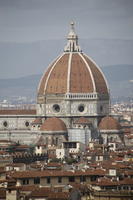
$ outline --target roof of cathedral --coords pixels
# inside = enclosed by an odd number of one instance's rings
[[[102,130],[120,130],[121,128],[121,127],[118,121],[114,118],[110,116],[107,116],[103,118],[102,119],[99,125],[99,129]]]
[[[71,23],[71,28],[67,38],[68,42],[64,50],[64,53],[55,60],[49,67],[42,77],[42,78],[39,84],[38,91],[38,95],[51,94],[57,94],[76,93],[93,93],[108,94],[108,90],[107,83],[103,74],[100,69],[93,60],[84,54],[82,52],[78,44],[78,37],[75,33],[74,28],[74,23]]]
[[[61,119],[54,117],[46,119],[40,128],[41,131],[63,131],[67,132],[67,129],[65,124]]]
[[[55,170],[51,170],[35,171],[14,171],[12,174],[12,178],[16,178],[20,179],[23,178],[27,178],[31,177],[29,178],[40,177],[54,177],[63,176],[61,177],[70,176],[79,176],[83,175],[87,176],[96,175],[105,175],[107,173],[106,170],[100,169],[91,169],[87,170],[83,172],[82,170],[78,170],[74,172],[72,171]]]
[[[26,109],[20,109],[22,110],[18,109],[11,109],[13,110],[9,109],[11,110],[5,109],[7,110],[0,110],[0,115],[36,115],[36,110]]]
[[[84,117],[80,117],[80,118],[76,120],[74,124],[90,124],[91,123],[88,119]]]
[[[34,124],[42,124],[42,119],[41,118],[37,118],[31,123]]]

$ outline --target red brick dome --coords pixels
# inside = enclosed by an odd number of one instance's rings
[[[107,83],[103,74],[100,69],[93,60],[84,54],[83,54],[78,45],[78,38],[74,31],[73,24],[72,22],[71,26],[72,26],[69,34],[68,35],[68,42],[63,54],[60,56],[51,64],[43,75],[41,80],[40,81],[38,89],[38,96],[50,94],[57,94],[76,93],[91,93],[108,94],[108,90]]]
[[[103,118],[102,119],[99,125],[99,129],[102,130],[120,130],[121,128],[120,124],[119,123],[115,118],[108,116],[107,116]]]
[[[40,82],[38,90],[38,95],[51,94],[57,94],[76,93],[92,93],[94,92],[102,94],[108,94],[108,90],[106,82],[103,74],[96,64],[88,57],[85,55],[81,53],[65,53],[55,60],[52,65],[49,66],[48,70],[44,74]]]
[[[41,131],[62,131],[67,132],[67,129],[65,124],[61,119],[54,117],[50,118],[49,118],[46,120],[44,122],[40,128]]]
[[[32,123],[32,125],[41,125],[42,123],[42,119],[40,118],[36,118]]]

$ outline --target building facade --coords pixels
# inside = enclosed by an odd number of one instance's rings
[[[72,133],[75,127],[76,121],[83,117],[88,120],[92,125],[93,129],[97,129],[99,121],[105,116],[109,114],[109,105],[110,100],[109,91],[108,87],[107,82],[102,72],[95,62],[89,57],[83,53],[78,44],[78,37],[75,32],[74,27],[73,21],[70,25],[70,30],[67,39],[67,44],[64,49],[64,52],[50,64],[48,68],[41,78],[38,88],[37,95],[37,101],[36,110],[0,110],[0,138],[23,142],[32,143],[41,135],[45,135],[46,129],[42,134],[42,128],[45,124],[49,118],[54,118],[55,117],[63,121],[67,129],[72,130],[68,132]],[[81,130],[77,130],[78,134],[83,136],[84,138],[86,137],[90,140],[91,130],[89,126],[83,126]],[[54,135],[49,131],[49,135]]]
[[[84,116],[90,120],[96,128],[98,123],[101,118],[109,113],[109,92],[106,80],[103,74],[100,69],[92,59],[84,54],[81,50],[78,44],[78,37],[75,32],[74,27],[74,23],[71,23],[70,31],[67,38],[68,41],[63,53],[50,65],[44,74],[39,84],[37,96],[37,115],[39,115],[46,118],[55,116],[61,118],[65,123],[68,128],[72,128],[75,121],[79,118]]]

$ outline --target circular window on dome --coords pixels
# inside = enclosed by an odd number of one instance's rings
[[[4,127],[7,127],[8,125],[7,121],[4,121],[3,124]]]
[[[83,112],[85,110],[85,106],[83,105],[79,105],[78,107],[78,111],[81,112]]]
[[[58,104],[54,104],[53,106],[53,110],[56,112],[60,112],[60,106]]]
[[[28,121],[26,121],[25,124],[26,128],[27,127],[30,125]]]

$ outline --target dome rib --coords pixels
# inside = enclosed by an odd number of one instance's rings
[[[88,65],[91,70],[93,78],[94,76],[94,80],[96,87],[96,92],[101,93],[109,93],[109,88],[107,82],[107,81],[102,71],[98,65],[88,56],[84,54],[84,56],[83,56],[88,64]]]
[[[92,93],[94,89],[93,90],[93,85],[91,77],[87,67],[86,66],[85,62],[84,61],[79,55],[78,53],[73,53],[72,56],[71,68],[70,81],[70,93]]]
[[[90,93],[109,94],[106,80],[102,72],[96,64],[89,58],[85,55],[78,52],[72,53],[74,52],[68,52],[70,53],[65,53],[56,59],[43,76],[40,82],[38,92],[38,97],[39,95],[52,94],[57,94],[76,93]]]
[[[39,81],[38,91],[38,95],[44,94],[44,86],[46,82],[47,77],[52,67],[55,63],[59,57],[53,61],[49,66],[47,70],[46,68],[46,70],[41,78],[40,83]]]
[[[90,74],[93,85],[93,92],[96,92],[96,87],[93,75],[91,70],[87,62],[84,57],[80,52],[79,54],[80,56],[83,60],[86,65],[87,68]]]
[[[52,69],[50,74],[47,80],[47,85],[45,86],[46,90],[45,88],[45,94],[65,94],[67,91],[67,82],[68,66],[68,62],[69,54],[66,54],[66,53],[62,55],[58,61],[57,61]]]
[[[62,55],[58,57],[58,58],[53,65],[52,65],[47,77],[45,84],[44,91],[44,95],[47,89],[47,85],[52,72],[54,68],[59,61],[64,55],[63,53]]]
[[[72,53],[70,53],[68,63],[68,69],[67,82],[67,93],[69,93],[70,89],[70,81],[71,67],[72,57]]]

